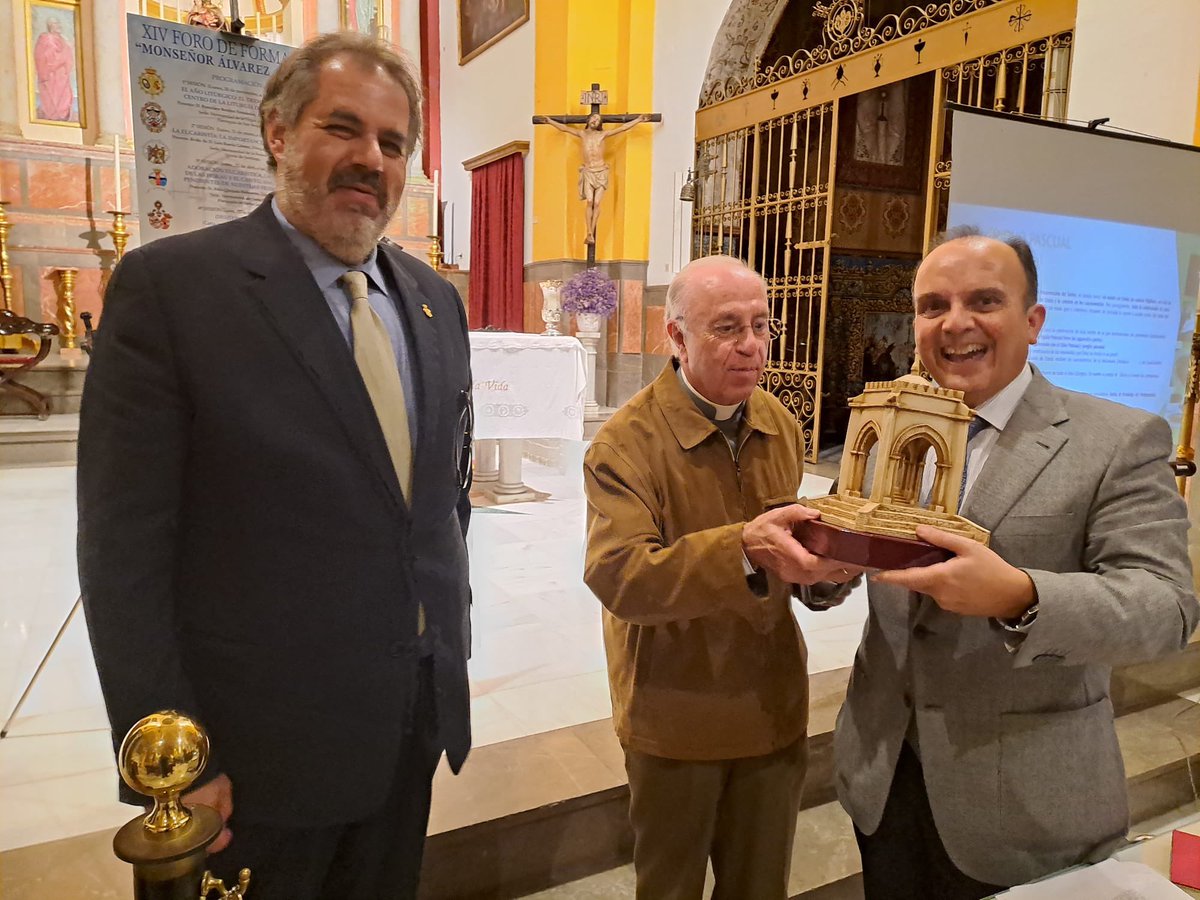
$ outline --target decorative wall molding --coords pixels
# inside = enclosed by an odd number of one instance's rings
[[[712,46],[700,98],[700,105],[705,106],[704,98],[712,95],[715,85],[738,82],[754,75],[758,61],[762,55],[789,0],[732,0]]]
[[[734,0],[716,41],[700,99],[700,107],[704,108],[736,97],[748,91],[788,79],[841,59],[905,38],[922,30],[980,10],[1005,0],[946,0],[908,7],[899,13],[886,15],[874,26],[866,24],[862,0],[834,0],[813,3],[813,15],[825,20],[821,46],[801,48],[759,70],[756,64],[786,3],[775,0]],[[774,7],[769,23],[766,14],[768,5]]]
[[[466,160],[463,163],[464,170],[470,171],[517,153],[523,156],[528,154],[530,147],[530,141],[512,141]]]

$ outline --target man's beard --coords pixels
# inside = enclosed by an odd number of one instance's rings
[[[303,171],[299,153],[285,151],[279,161],[279,201],[282,209],[294,219],[293,223],[334,257],[349,265],[356,265],[367,259],[393,216],[399,200],[389,201],[383,177],[354,166],[336,170],[325,185],[309,183]],[[339,185],[365,184],[375,191],[380,210],[376,217],[349,211],[334,212],[324,209],[324,202]]]

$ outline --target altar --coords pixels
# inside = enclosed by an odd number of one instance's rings
[[[537,494],[522,482],[522,441],[527,438],[553,438],[579,440],[583,438],[586,383],[585,349],[575,337],[503,332],[470,332],[475,428],[475,483],[496,504],[536,500]]]

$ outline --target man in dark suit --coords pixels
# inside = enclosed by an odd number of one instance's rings
[[[375,38],[338,33],[319,37],[291,55],[268,84],[259,112],[278,191],[247,217],[129,252],[114,274],[84,394],[79,443],[79,562],[87,618],[115,741],[141,716],[170,707],[196,716],[211,734],[214,755],[192,799],[215,807],[228,821],[209,862],[220,876],[251,866],[257,899],[414,897],[427,822],[432,773],[443,750],[456,772],[470,749],[467,678],[470,371],[464,310],[455,291],[429,268],[380,238],[402,195],[406,165],[421,133],[420,90],[407,61]]]

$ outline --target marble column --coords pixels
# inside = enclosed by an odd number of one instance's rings
[[[531,501],[537,499],[537,494],[523,483],[522,470],[523,441],[519,439],[499,439],[499,467],[498,478],[495,484],[487,488],[487,492],[494,502],[500,504]]]
[[[123,63],[124,52],[125,7],[119,0],[92,0],[90,5],[95,71],[95,90],[97,142],[111,145],[115,140],[125,141],[125,87],[129,79]]]
[[[602,326],[590,319],[584,323],[577,313],[577,328],[583,329],[584,325],[588,325],[588,330],[577,330],[576,336],[584,347],[586,355],[585,369],[586,379],[584,413],[585,419],[599,415],[599,405],[597,401],[596,366],[597,349],[601,336],[600,330]]]
[[[495,439],[477,439],[474,445],[474,472],[473,483],[479,485],[495,483],[498,479],[499,473],[498,451],[500,443]]]
[[[13,88],[18,84],[17,60],[25,55],[17,53],[16,35],[13,22],[16,0],[0,0],[0,83],[9,87],[0,91],[0,136],[20,136],[20,114],[18,100],[18,91]]]

